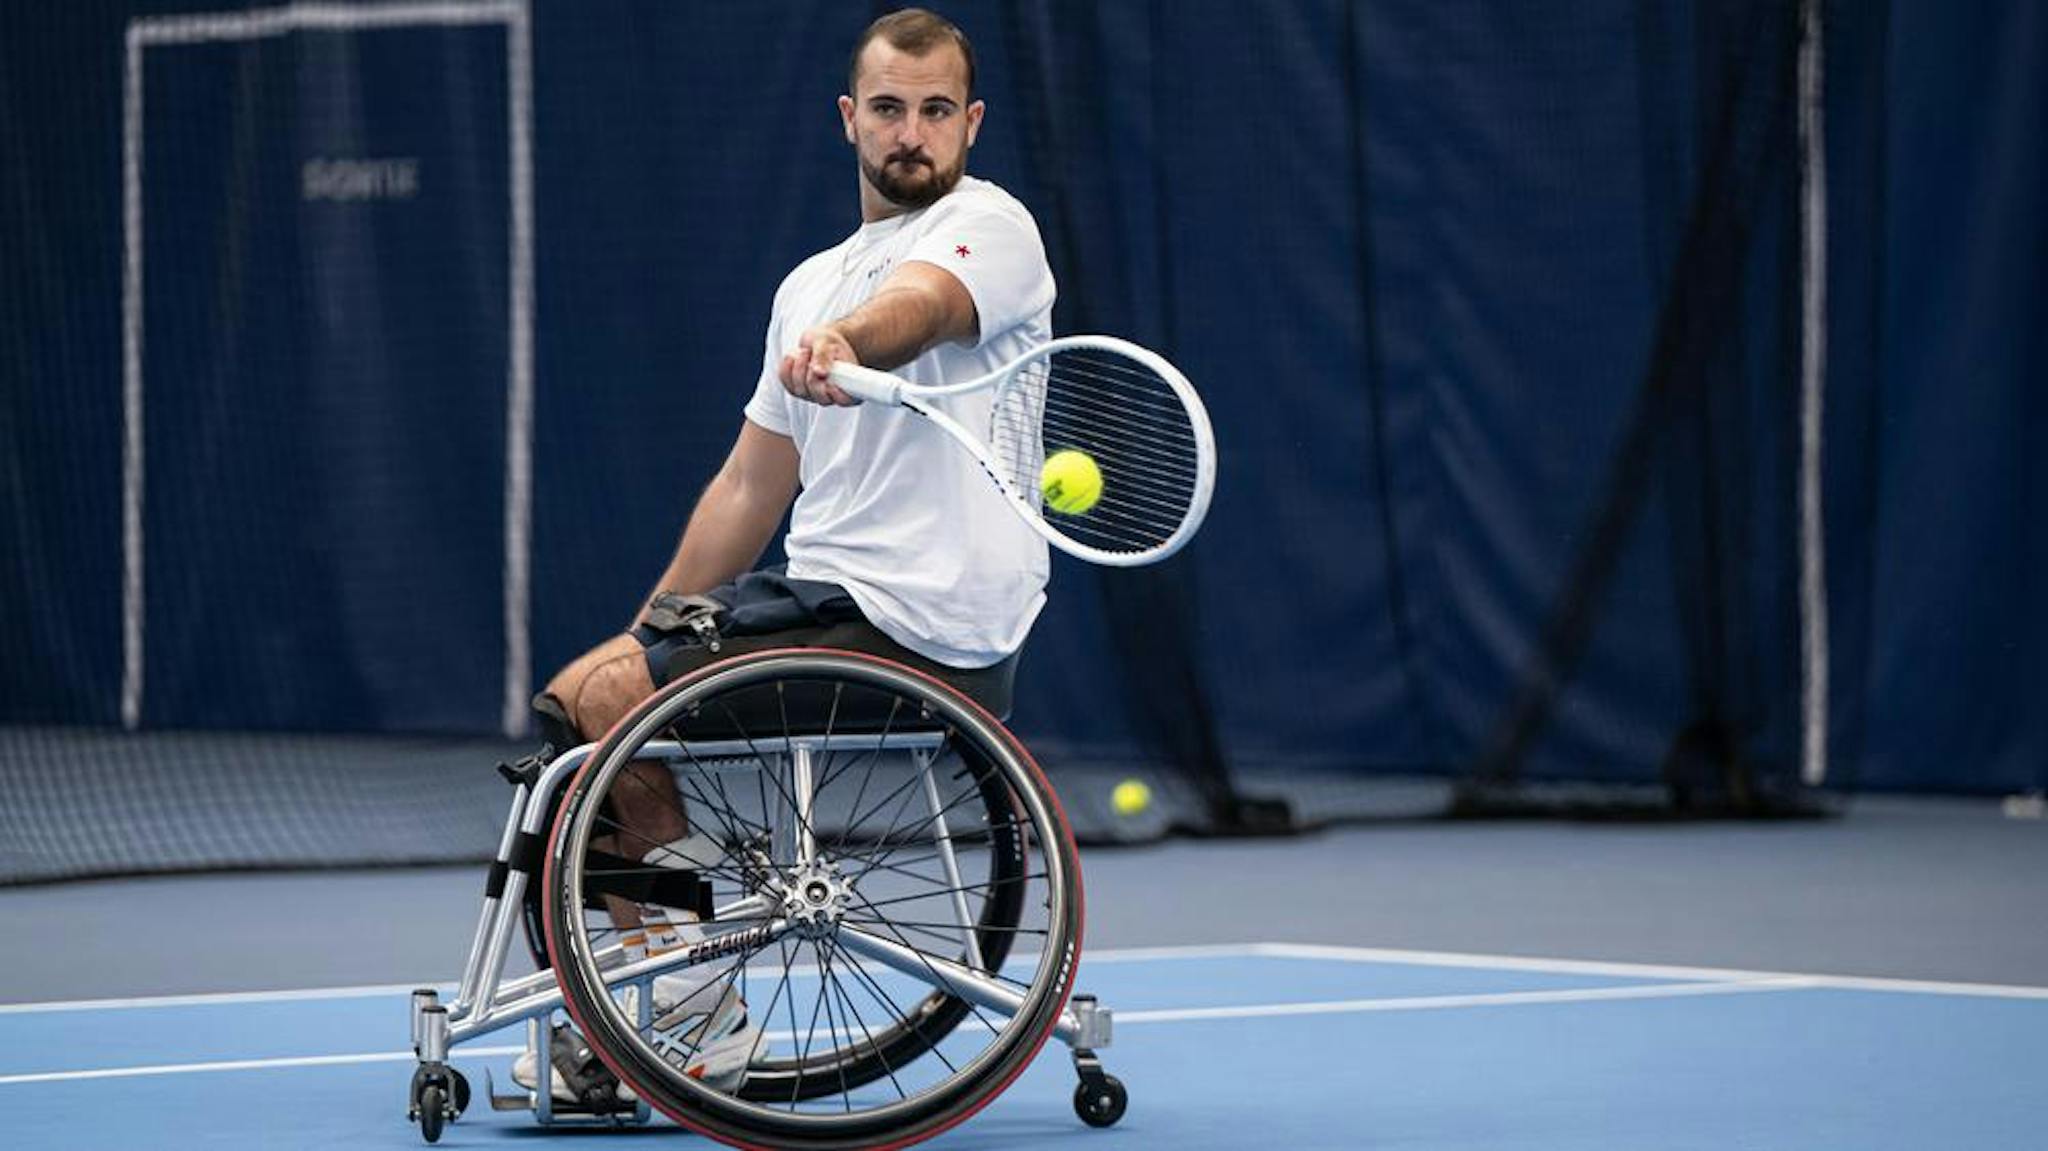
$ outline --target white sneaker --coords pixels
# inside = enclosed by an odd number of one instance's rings
[[[649,1040],[670,1064],[710,1088],[729,1094],[739,1091],[761,1035],[759,1026],[753,1023],[736,985],[702,986],[664,1011],[661,979],[655,980],[657,1010]]]
[[[656,1014],[647,1039],[670,1064],[710,1088],[730,1094],[739,1091],[760,1035],[760,1027],[752,1022],[736,986],[704,983],[671,1002],[662,993],[680,991],[690,976],[686,973],[656,979]],[[510,1073],[514,1082],[529,1090],[537,1089],[538,1054],[530,1047],[515,1060]],[[579,1095],[552,1060],[550,1091],[555,1102],[569,1104],[579,1103]],[[614,1090],[620,1103],[635,1103],[638,1098],[629,1086],[619,1082]],[[631,1013],[634,988],[627,988],[625,1008]]]
[[[629,1107],[637,1104],[638,1098],[631,1088],[612,1077],[609,1071],[591,1057],[581,1038],[568,1023],[557,1024],[556,1030],[572,1039],[584,1058],[580,1061],[590,1075],[602,1079],[597,1081],[610,1087],[613,1101],[619,1105]],[[583,1101],[561,1069],[560,1053],[551,1061],[550,1094],[557,1105],[581,1105]],[[531,1046],[514,1061],[511,1070],[511,1077],[515,1083],[528,1090],[536,1090],[538,1065],[537,1052]]]
[[[538,1055],[530,1042],[527,1050],[515,1059],[511,1069],[511,1078],[518,1085],[530,1091],[537,1089]],[[569,1093],[569,1088],[557,1071],[552,1074],[552,1095],[558,1101],[573,1101],[573,1095]]]

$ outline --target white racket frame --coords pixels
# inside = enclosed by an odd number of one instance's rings
[[[1014,512],[1055,548],[1085,561],[1112,567],[1133,567],[1158,562],[1175,554],[1196,533],[1206,516],[1215,484],[1216,454],[1212,427],[1204,405],[1185,375],[1158,353],[1126,340],[1103,335],[1075,335],[1052,340],[988,373],[966,381],[934,386],[917,385],[888,372],[849,363],[834,363],[830,373],[833,383],[858,400],[906,408],[941,428],[974,457]],[[1136,552],[1111,552],[1068,537],[1044,517],[1039,491],[1019,492],[1002,473],[985,440],[930,403],[933,399],[1000,387],[1024,368],[1059,352],[1091,349],[1129,357],[1151,369],[1174,391],[1186,409],[1196,443],[1196,474],[1189,509],[1172,535],[1156,547]]]

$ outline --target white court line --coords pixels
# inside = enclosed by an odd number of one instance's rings
[[[1671,998],[1808,989],[1816,985],[1804,979],[1786,978],[1732,982],[1669,984],[1478,994],[1402,997],[1242,1006],[1115,1012],[1113,1022],[1118,1026],[1151,1023],[1396,1011],[1408,1011]]]
[[[1229,1019],[1526,1006],[1610,1001],[1647,1000],[1821,989],[1843,989],[2024,999],[2048,999],[2048,988],[1740,971],[1722,969],[1333,946],[1270,943],[1260,944],[1106,951],[1089,959],[1111,962],[1226,957],[1258,957],[1683,980],[1652,985],[1266,1004],[1118,1012],[1115,1021],[1123,1026]],[[412,1052],[386,1052],[30,1073],[0,1076],[0,1086],[76,1080],[406,1061],[414,1059]],[[208,1003],[347,998],[404,993],[414,985],[399,985],[98,1002],[142,1006],[195,1002]],[[462,1048],[464,1057],[502,1056],[523,1052],[522,1046]],[[16,1007],[55,1010],[89,1010],[90,1004],[47,1004]]]
[[[302,1067],[348,1065],[388,1062],[411,1062],[417,1058],[414,1052],[405,1051],[179,1064],[109,1068],[73,1071],[45,1072],[0,1076],[0,1086],[51,1082]],[[523,1046],[466,1048],[463,1054],[473,1056],[515,1055],[524,1052]]]
[[[1426,996],[1139,1011],[1115,1014],[1115,1023],[1120,1026],[1230,1019],[1523,1006],[1615,1000],[1638,1000],[1795,990],[1813,986],[1809,981],[1788,978],[1720,983],[1698,983],[1442,996]],[[0,1076],[0,1086],[80,1080],[411,1061],[416,1055],[406,1051],[41,1072]],[[521,1054],[524,1046],[465,1047],[459,1052],[464,1058]],[[789,1033],[769,1033],[770,1040],[792,1041]]]
[[[189,1006],[405,996],[415,989],[432,988],[446,996],[456,991],[453,983],[421,982],[270,991],[198,993],[160,996],[91,999],[0,1004],[0,1015],[30,1013],[144,1009]],[[1087,951],[1083,957],[1086,964],[1111,964],[1146,961],[1265,957],[1268,944],[1231,944],[1152,947]],[[815,973],[815,966],[798,966],[791,973]]]
[[[1227,1019],[1282,1017],[1587,1002],[1673,998],[1810,989],[1818,985],[1804,979],[1786,978],[1729,982],[1640,985],[1513,992],[1419,996],[1114,1012],[1114,1025],[1119,1026]],[[769,1042],[796,1043],[799,1038],[791,1031],[764,1032]]]
[[[1708,982],[1805,981],[1817,987],[1906,993],[2048,1000],[2048,987],[1862,977],[1808,973],[1634,963],[1334,945],[1265,942],[1259,943],[1144,947],[1084,952],[1083,966],[1132,962],[1250,957],[1331,961]],[[274,991],[205,993],[165,996],[0,1004],[0,1014],[110,1010],[379,997],[408,994],[415,988],[432,987],[446,995],[454,991],[454,984],[423,982]]]
[[[2048,1000],[2048,987],[1733,969],[1429,951],[1304,944],[1264,943],[1249,945],[1250,953],[1271,957],[1600,976],[1722,982],[1797,980],[1818,988],[1916,994]]]
[[[1264,957],[1269,943],[1239,943],[1204,945],[1175,945],[1096,950],[1083,949],[1082,965],[1120,963],[1165,960],[1196,960],[1214,958]]]
[[[162,996],[0,1004],[0,1015],[145,1009],[232,1004],[284,1002],[406,996],[413,990],[431,987],[444,994],[453,994],[455,984],[415,983],[249,992],[199,993]]]

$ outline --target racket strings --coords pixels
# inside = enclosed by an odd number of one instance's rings
[[[1123,434],[1098,423],[1062,422],[1056,419],[1046,422],[1045,442],[1047,455],[1063,450],[1081,450],[1095,462],[1105,481],[1102,501],[1112,507],[1124,502],[1153,504],[1165,514],[1178,516],[1185,508],[1195,480],[1195,469],[1172,454],[1133,447],[1131,440],[1118,438]],[[1110,460],[1120,482],[1112,488],[1108,482],[1112,471]],[[1034,477],[1028,475],[1022,478],[1035,483]]]
[[[1112,553],[1140,553],[1160,547],[1178,532],[1192,509],[1199,480],[1199,441],[1184,399],[1171,383],[1137,359],[1093,349],[1060,351],[1021,370],[999,396],[992,417],[990,443],[1006,482],[1029,502],[1038,503],[1046,459],[1065,451],[1085,454],[1101,477],[1101,492],[1089,507],[1064,512],[1047,504],[1041,509],[1050,525],[1077,542]]]
[[[1073,427],[1097,429],[1100,438],[1111,435],[1126,439],[1126,451],[1154,460],[1162,467],[1179,466],[1193,472],[1194,435],[1182,412],[1176,422],[1135,412],[1119,404],[1115,396],[1107,392],[1093,393],[1081,388],[1069,389],[1063,408],[1068,423]]]
[[[1136,448],[1123,431],[1104,423],[1052,420],[1040,422],[1045,432],[1035,438],[1033,430],[1026,424],[1004,424],[1003,436],[1021,446],[1014,456],[1019,465],[1012,472],[1017,482],[1028,487],[1035,482],[1037,471],[1031,465],[1029,442],[1042,437],[1048,455],[1067,448],[1085,451],[1101,467],[1105,457],[1117,457],[1130,491],[1139,492],[1161,488],[1175,492],[1194,484],[1195,467],[1173,452]],[[1190,439],[1186,454],[1192,455],[1194,448]]]

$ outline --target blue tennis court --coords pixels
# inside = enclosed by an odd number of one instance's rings
[[[2039,1145],[2038,1069],[2048,1062],[2048,989],[1284,944],[1107,950],[1084,960],[1081,983],[1118,1012],[1107,1065],[1131,1088],[1131,1110],[1114,1130],[1089,1132],[1071,1114],[1072,1075],[1057,1044],[983,1114],[933,1145],[993,1148],[1072,1146],[1240,1148],[1255,1142],[1276,1147],[2018,1147]],[[418,1132],[404,1121],[406,986],[16,1005],[0,1009],[0,1086],[11,1146],[419,1147]],[[538,1131],[526,1115],[491,1112],[480,1100],[443,1137],[442,1146],[530,1146]],[[455,1062],[481,1090],[487,1073],[503,1087],[520,1032],[512,1029],[500,1045],[457,1049]]]

